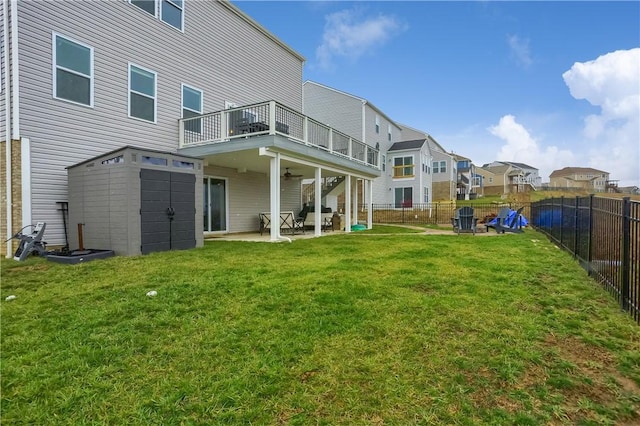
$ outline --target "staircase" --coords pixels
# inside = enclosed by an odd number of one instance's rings
[[[338,176],[334,177],[322,178],[321,189],[322,187],[321,200],[322,200],[344,182],[345,178],[344,176]],[[315,181],[311,181],[313,182],[307,184],[303,184],[302,194],[302,198],[304,202],[309,203],[313,203],[315,199]]]

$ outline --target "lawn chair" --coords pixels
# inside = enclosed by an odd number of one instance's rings
[[[508,217],[512,210],[508,207],[503,207],[495,218],[485,224],[486,230],[489,231],[489,228],[493,228],[498,232],[497,226],[503,226]]]
[[[523,233],[522,225],[523,219],[521,215],[523,208],[523,206],[516,211],[511,211],[507,217],[502,224],[496,224],[495,226],[496,232],[503,233],[507,232],[518,233]]]
[[[477,227],[477,219],[474,215],[474,208],[467,206],[461,208],[457,210],[455,216],[452,220],[453,230],[458,233],[471,231],[475,235]]]

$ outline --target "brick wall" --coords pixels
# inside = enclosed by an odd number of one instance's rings
[[[450,180],[445,182],[432,182],[432,199],[434,202],[441,201],[449,201],[453,200],[452,195],[456,193],[452,188],[454,184]]]
[[[12,177],[11,193],[12,197],[12,235],[18,232],[21,228],[22,214],[22,197],[21,174],[21,149],[19,140],[14,140],[11,145]],[[6,166],[6,141],[0,141],[0,178],[0,252],[4,257],[7,253],[7,245],[6,241],[9,236],[6,231],[6,216],[7,200],[6,185],[7,179]],[[14,240],[11,252],[13,252],[16,246]]]

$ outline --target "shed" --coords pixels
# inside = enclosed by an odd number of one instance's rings
[[[69,247],[80,247],[80,235],[84,248],[113,250],[117,255],[137,255],[160,251],[198,247],[203,246],[203,163],[202,159],[165,152],[127,146],[68,167],[69,219]]]

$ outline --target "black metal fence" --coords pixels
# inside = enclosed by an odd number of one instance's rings
[[[373,204],[373,223],[402,224],[414,224],[418,225],[429,224],[451,224],[451,218],[455,216],[455,210],[466,205],[471,205],[474,209],[475,216],[482,221],[486,218],[495,217],[501,208],[508,207],[515,209],[523,207],[523,215],[528,218],[530,210],[529,203],[485,203],[458,201],[457,202],[441,203],[414,203],[410,206],[397,206],[393,204]],[[358,206],[358,221],[367,221],[367,204],[362,204]],[[338,206],[339,212],[344,213],[344,204]]]
[[[586,197],[553,198],[531,203],[530,224],[548,237],[562,248],[571,252],[592,277],[596,279],[619,302],[622,309],[627,312],[640,324],[640,202],[632,201],[628,198],[619,199],[591,196]]]

